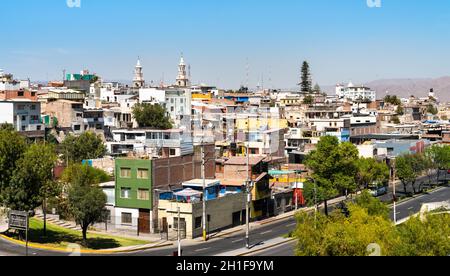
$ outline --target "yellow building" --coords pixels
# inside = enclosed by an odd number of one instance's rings
[[[267,127],[267,129],[283,129],[288,128],[288,122],[286,119],[276,118],[255,117],[253,118],[238,118],[236,121],[236,126],[237,130],[245,130],[243,131],[250,129],[250,131],[258,130],[263,129]]]
[[[212,98],[212,94],[210,93],[205,94],[201,93],[193,93],[192,96],[192,100],[195,101],[210,101]]]

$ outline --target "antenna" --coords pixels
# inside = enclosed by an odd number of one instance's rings
[[[246,88],[249,89],[249,69],[250,71],[249,65],[249,61],[247,57],[246,62]]]

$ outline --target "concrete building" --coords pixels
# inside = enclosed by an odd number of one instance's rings
[[[376,92],[367,87],[363,86],[364,85],[357,86],[350,82],[347,86],[341,85],[343,84],[338,84],[336,87],[336,95],[341,99],[343,99],[355,102],[360,101],[365,101],[372,102],[376,101]]]
[[[193,153],[193,146],[192,139],[189,132],[185,132],[179,129],[162,130],[144,129],[124,129],[120,130],[112,130],[112,141],[107,141],[107,150],[113,155],[119,155],[134,154],[139,156],[156,157],[171,157],[188,155]]]
[[[38,102],[27,100],[17,100],[13,101],[0,101],[0,123],[6,123],[14,126],[14,129],[19,132],[28,133],[31,135],[34,133],[39,137],[44,137],[44,132],[45,128],[41,122],[41,104]]]
[[[84,113],[83,102],[74,101],[66,100],[54,100],[43,104],[42,113],[49,116],[49,121],[56,122],[56,127],[78,134],[80,134],[86,130],[87,130],[84,120]]]

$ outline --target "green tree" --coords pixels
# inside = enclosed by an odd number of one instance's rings
[[[310,95],[307,95],[303,100],[303,104],[308,105],[312,105],[314,102],[314,97]]]
[[[439,111],[434,105],[430,104],[427,107],[427,113],[434,115],[436,115],[440,112]]]
[[[100,184],[106,182],[111,181],[111,176],[109,175],[104,171],[103,170],[79,164],[73,164],[71,165],[65,169],[61,177],[61,181],[66,184],[69,185],[74,181],[78,171],[84,169],[86,174],[87,174],[89,179],[91,180],[92,184]]]
[[[313,92],[317,94],[320,94],[321,92],[321,86],[320,88],[319,84],[316,83],[313,89]]]
[[[440,170],[446,170],[450,169],[450,146],[444,145],[445,146],[439,145],[434,145],[426,149],[425,155],[431,160],[434,169],[437,170],[437,183],[439,183],[440,174]]]
[[[381,185],[385,183],[385,181],[389,179],[389,167],[385,163],[379,162],[372,158],[361,158],[356,161],[357,172],[356,177],[359,188],[360,187],[367,189],[376,182],[377,185]]]
[[[57,161],[57,157],[53,146],[48,144],[32,144],[26,151],[20,160],[17,161],[17,165],[15,169],[9,185],[3,192],[5,202],[4,202],[7,207],[15,210],[30,211],[41,205],[43,201],[42,188],[53,179],[53,169]]]
[[[408,185],[411,185],[414,195],[416,192],[416,186],[417,178],[422,175],[425,170],[425,166],[424,156],[420,154],[406,154],[399,156],[396,160],[396,172],[398,177],[402,183],[404,188],[404,193],[407,194],[407,189]]]
[[[83,243],[86,244],[87,240],[87,231],[90,225],[91,225],[102,220],[105,207],[107,200],[106,195],[98,185],[93,183],[96,181],[93,179],[88,166],[84,164],[81,169],[75,172],[68,194],[68,203],[70,212],[75,220],[77,224],[79,224],[82,229],[83,239]]]
[[[157,129],[161,129],[163,130],[170,129],[173,127],[172,123],[170,119],[167,115],[167,110],[162,106],[158,104],[153,105],[151,104],[136,104],[133,109],[133,115],[137,122],[139,127]]]
[[[403,224],[398,227],[397,231],[401,241],[400,245],[393,250],[392,255],[401,256],[450,256],[450,214],[435,215],[430,213],[422,220],[418,217],[413,217]]]
[[[312,91],[312,82],[311,78],[310,67],[307,61],[304,61],[302,65],[301,72],[301,80],[300,82],[301,92],[306,93],[311,93]]]
[[[4,202],[5,189],[9,187],[11,183],[10,183],[16,167],[16,163],[22,158],[26,150],[27,145],[26,144],[25,138],[16,132],[11,128],[4,124],[0,127],[0,205],[5,203]]]
[[[313,199],[317,199],[317,203],[325,203],[325,213],[328,214],[328,208],[327,201],[335,196],[339,195],[339,192],[344,193],[354,192],[356,188],[356,180],[355,182],[356,169],[355,162],[358,158],[358,151],[356,147],[350,143],[339,143],[337,137],[330,136],[322,137],[315,150],[308,155],[305,162],[308,168],[313,171],[312,177],[316,183],[307,182],[305,189],[305,194],[310,203]]]
[[[107,151],[105,146],[100,136],[98,136],[91,132],[86,132],[77,137],[72,135],[67,136],[65,140],[61,143],[61,152],[63,155],[64,160],[68,161],[69,164],[74,163],[79,163],[84,160],[100,158],[104,156]]]
[[[388,95],[384,98],[385,103],[388,103],[395,106],[400,106],[401,104],[401,100],[395,95],[392,96]]]
[[[368,190],[365,190],[356,198],[355,203],[366,210],[370,216],[380,216],[386,219],[387,220],[389,220],[390,216],[390,210],[387,205],[382,202],[378,199],[374,197],[370,194]]]
[[[367,210],[355,204],[348,204],[349,216],[345,216],[341,213],[335,212],[328,217],[321,214],[317,214],[317,220],[313,214],[300,213],[297,217],[298,224],[294,234],[298,242],[295,252],[297,256],[367,256],[374,252],[368,252],[368,245],[375,243],[380,244],[382,253],[388,253],[399,244],[399,240],[396,235],[394,227],[391,222],[382,216],[370,215]]]

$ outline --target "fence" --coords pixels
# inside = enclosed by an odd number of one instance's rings
[[[160,219],[160,231],[161,239],[164,240],[170,241],[174,241],[178,239],[178,232],[180,236],[180,239],[186,239],[187,235],[186,234],[186,222],[182,219],[181,218],[179,225],[177,220],[175,218],[174,223],[174,225],[169,225],[166,219],[164,218],[165,219]]]

